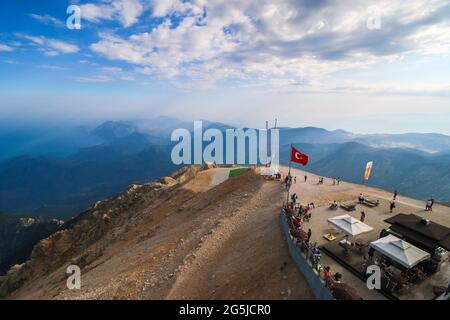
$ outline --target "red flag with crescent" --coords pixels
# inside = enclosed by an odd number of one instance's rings
[[[305,166],[308,164],[309,158],[307,155],[302,153],[294,147],[292,147],[291,156],[291,161],[294,162],[299,163]]]

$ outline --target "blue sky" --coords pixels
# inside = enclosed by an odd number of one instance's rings
[[[285,126],[317,126],[333,129],[341,128],[357,132],[439,132],[450,134],[450,6],[448,1],[412,0],[407,5],[402,1],[371,1],[281,0],[277,1],[197,0],[188,1],[172,0],[31,1],[17,0],[4,2],[0,11],[0,118],[14,120],[27,118],[30,122],[49,121],[82,121],[149,117],[164,114],[186,119],[210,119],[246,126],[263,126],[265,119],[277,118]],[[81,8],[81,30],[70,30],[66,27],[67,7],[73,4]]]

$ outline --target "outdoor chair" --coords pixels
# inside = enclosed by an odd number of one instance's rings
[[[368,244],[365,240],[361,239],[356,239],[355,241],[355,245],[359,252],[362,252],[367,246],[368,248]]]
[[[340,244],[344,249],[344,255],[346,256],[350,256],[352,253],[352,247],[353,249],[352,245],[351,245],[347,243],[340,243]]]

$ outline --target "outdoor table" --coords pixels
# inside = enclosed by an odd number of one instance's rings
[[[323,236],[326,240],[330,241],[332,241],[336,240],[336,236],[332,235],[334,234],[328,233],[330,234],[326,234]]]
[[[409,287],[411,283],[408,278],[402,271],[395,267],[391,266],[385,268],[386,273],[388,282],[387,285],[388,288],[390,283],[392,286],[392,291],[396,290],[395,291]]]

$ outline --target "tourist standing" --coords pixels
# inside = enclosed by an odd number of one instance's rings
[[[324,269],[324,275],[326,286],[329,287],[333,284],[331,268],[328,266],[327,265]]]
[[[375,250],[373,247],[370,247],[368,251],[368,254],[369,260],[372,260],[374,256]]]
[[[434,203],[434,199],[432,198],[428,200],[426,204],[426,209],[424,210],[428,211],[432,211],[432,208]]]
[[[390,213],[393,213],[393,209],[397,208],[396,207],[395,201],[392,201],[390,204]]]
[[[361,211],[361,214],[360,221],[363,222],[365,221],[365,216],[366,216],[364,211]]]
[[[294,193],[291,197],[293,204],[295,205],[298,199],[298,197],[296,193]]]

